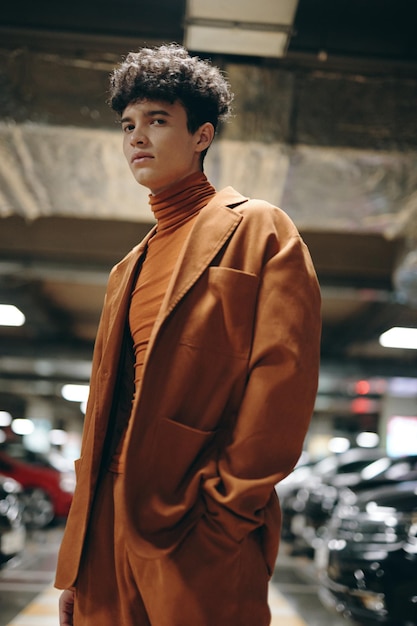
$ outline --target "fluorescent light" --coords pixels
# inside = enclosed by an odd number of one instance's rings
[[[330,452],[335,453],[341,453],[347,451],[350,447],[350,443],[348,439],[344,437],[335,437],[331,438],[328,444],[328,448]]]
[[[287,33],[264,30],[237,28],[224,26],[220,27],[205,25],[190,25],[187,30],[187,34],[185,45],[188,49],[206,51],[217,53],[230,54],[241,54],[249,56],[274,57],[282,57],[285,53],[288,37]]]
[[[356,440],[357,446],[365,448],[371,448],[376,447],[380,444],[380,439],[378,434],[374,432],[362,432],[357,435]]]
[[[285,55],[291,33],[298,2],[298,0],[259,0],[230,0],[226,2],[222,0],[188,0],[186,8],[186,21],[184,33],[184,46],[190,50],[203,51],[224,54],[269,57],[281,57]]]
[[[61,393],[63,398],[70,401],[79,402],[83,402],[87,400],[89,392],[89,385],[81,384],[65,384],[62,388]]]
[[[0,411],[0,427],[9,427],[12,421],[12,417],[10,413],[6,411]]]
[[[0,326],[14,326],[18,327],[23,325],[25,322],[25,317],[23,313],[16,306],[8,304],[0,304]]]
[[[15,434],[22,435],[28,435],[32,434],[35,428],[34,423],[30,419],[21,418],[13,420],[11,426],[12,430]]]
[[[417,349],[417,328],[397,327],[393,327],[382,334],[379,339],[380,344],[384,347],[393,348],[413,349]]]
[[[187,19],[196,19],[234,21],[239,23],[244,22],[289,25],[293,22],[298,0],[258,0],[256,2],[250,0],[212,0],[188,0],[187,7]]]

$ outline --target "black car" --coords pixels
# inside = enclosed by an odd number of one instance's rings
[[[354,502],[337,506],[328,526],[328,538],[318,551],[316,557],[320,583],[319,596],[323,604],[362,624],[385,624],[395,626],[408,626],[417,625],[417,481],[409,481],[393,486],[387,486],[357,494]]]
[[[8,561],[19,554],[23,550],[25,543],[26,531],[22,519],[22,505],[21,501],[22,487],[13,479],[6,476],[0,475],[0,568]]]
[[[310,488],[306,488],[302,493],[302,502],[298,501],[299,509],[299,534],[297,538],[299,546],[303,545],[313,553],[325,536],[327,523],[335,507],[340,500],[349,501],[355,498],[355,494],[361,491],[373,489],[381,486],[399,483],[410,480],[417,480],[417,455],[410,455],[399,457],[390,457],[385,455],[377,460],[369,463],[357,471],[335,475]]]
[[[306,519],[304,514],[306,503],[310,493],[324,491],[327,499],[334,497],[336,492],[331,483],[337,475],[340,485],[350,485],[352,474],[359,471],[374,461],[381,458],[385,453],[380,449],[353,448],[341,454],[329,456],[321,460],[312,467],[299,469],[300,480],[293,480],[292,475],[277,485],[277,491],[280,498],[282,511],[282,538],[293,543],[294,551],[307,551],[308,547],[302,536],[304,531]],[[295,472],[298,477],[297,468]]]

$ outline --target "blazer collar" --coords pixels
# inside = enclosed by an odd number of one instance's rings
[[[138,245],[132,249],[130,253],[116,265],[110,275],[106,307],[108,308],[109,322],[107,337],[108,340],[113,333],[120,335],[116,339],[116,344],[124,332],[124,324],[120,321],[126,319],[132,289],[135,278],[149,239],[153,236],[156,230],[156,224]]]

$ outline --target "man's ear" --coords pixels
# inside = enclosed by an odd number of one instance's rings
[[[197,143],[196,146],[198,152],[202,152],[208,148],[212,142],[215,134],[213,123],[207,122],[200,126],[196,132]]]

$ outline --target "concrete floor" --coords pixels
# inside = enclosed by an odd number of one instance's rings
[[[307,626],[358,626],[349,620],[330,612],[323,606],[318,598],[317,592],[318,588],[315,571],[312,561],[305,557],[292,557],[283,543],[277,562],[274,574],[272,579],[272,583],[286,599],[291,606],[304,621]]]
[[[62,536],[62,528],[50,528],[45,531],[38,531],[27,536],[25,551],[22,556],[7,564],[5,568],[0,571],[0,626],[7,626],[14,617],[22,611],[41,593],[50,585],[53,579],[56,565],[57,550]],[[40,622],[38,626],[45,626]]]

